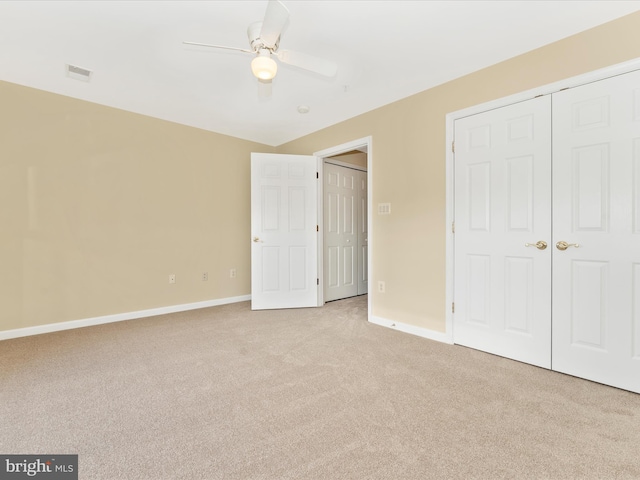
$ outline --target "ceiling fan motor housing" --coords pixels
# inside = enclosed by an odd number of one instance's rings
[[[249,41],[251,47],[253,51],[257,53],[262,49],[267,49],[272,53],[276,51],[279,47],[280,37],[276,40],[275,45],[271,46],[265,45],[264,41],[260,37],[263,22],[255,22],[250,24],[247,30],[247,34]]]

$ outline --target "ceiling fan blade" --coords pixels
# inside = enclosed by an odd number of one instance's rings
[[[278,0],[269,0],[267,8],[260,32],[260,37],[266,46],[271,48],[275,47],[278,40],[288,21],[289,15],[288,9]]]
[[[288,50],[283,50],[275,53],[279,60],[283,63],[311,71],[327,77],[334,77],[337,72],[337,64],[331,61],[318,57]]]
[[[258,79],[258,97],[261,99],[267,99],[271,97],[272,93],[272,80],[266,80]]]
[[[187,45],[191,45],[207,47],[222,49],[228,50],[239,51],[241,52],[254,54],[255,52],[249,50],[233,47],[209,44],[199,43],[195,42],[183,41],[182,43]]]

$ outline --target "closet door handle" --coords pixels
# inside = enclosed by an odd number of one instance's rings
[[[579,249],[580,245],[576,243],[568,243],[564,241],[560,241],[556,243],[556,245],[557,249],[563,251],[572,246]]]
[[[532,243],[525,243],[525,247],[535,246],[537,249],[542,250],[546,249],[547,247],[547,243],[541,240],[534,244]]]

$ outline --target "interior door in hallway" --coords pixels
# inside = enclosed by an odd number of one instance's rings
[[[360,277],[358,270],[358,263],[360,246],[358,240],[359,223],[360,193],[359,171],[325,162],[324,169],[324,274],[325,281],[324,290],[324,300],[329,301],[358,295],[358,281]]]
[[[562,372],[640,393],[640,72],[633,72],[553,94],[553,228],[554,234],[553,243],[553,369]]]
[[[547,368],[551,368],[551,249],[549,245],[551,238],[551,152],[550,95],[460,119],[455,122],[455,269],[453,334],[455,343]]]
[[[366,171],[357,171],[358,191],[358,256],[358,295],[368,294],[368,201],[368,176]]]

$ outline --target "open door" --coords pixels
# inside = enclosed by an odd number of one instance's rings
[[[313,156],[251,153],[251,195],[252,305],[252,310],[309,307],[318,307],[318,267],[317,260],[318,238],[318,220],[317,197],[318,193],[317,158]]]

